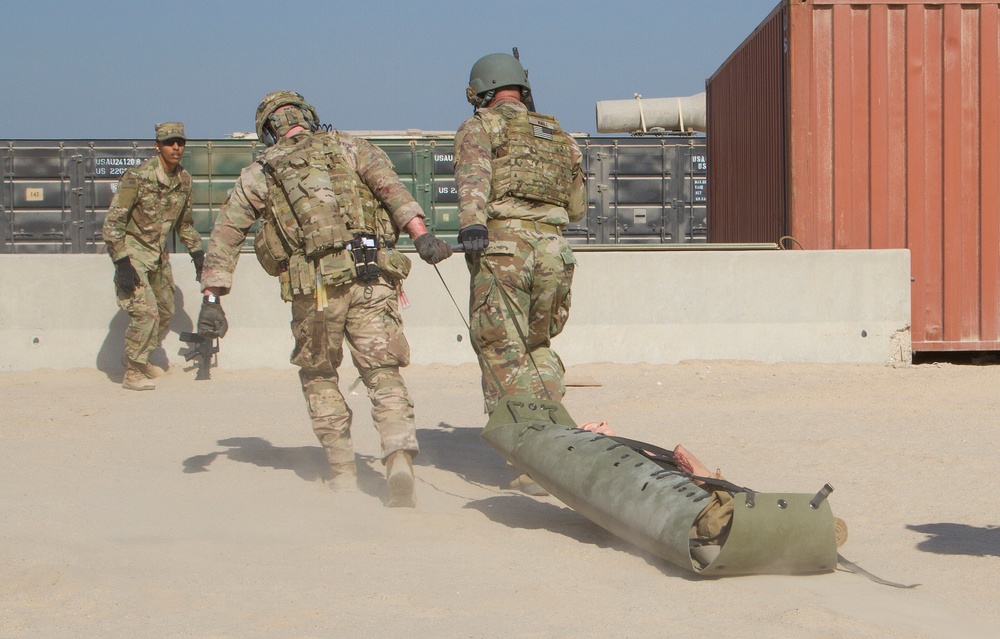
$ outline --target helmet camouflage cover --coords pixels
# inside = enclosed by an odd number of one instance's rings
[[[467,99],[475,106],[479,106],[483,101],[483,95],[505,86],[516,86],[521,87],[522,93],[530,91],[530,85],[527,78],[527,74],[518,59],[512,55],[503,53],[495,53],[482,57],[474,64],[470,73],[469,85],[466,91]]]
[[[268,144],[272,144],[293,126],[300,125],[314,131],[319,124],[319,117],[314,107],[306,101],[302,95],[296,92],[285,90],[280,90],[268,94],[262,99],[256,111],[255,122],[258,138]],[[281,118],[274,114],[280,108],[288,105],[294,105],[300,108],[296,111],[291,111],[291,115]]]

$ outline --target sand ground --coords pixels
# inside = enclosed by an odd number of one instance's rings
[[[179,638],[314,637],[681,637],[842,638],[996,637],[1000,626],[1000,460],[1000,366],[927,365],[900,367],[693,361],[661,366],[604,364],[569,367],[570,389],[564,403],[578,422],[607,418],[621,435],[668,446],[681,442],[732,481],[761,490],[815,492],[827,481],[835,487],[830,505],[851,527],[842,555],[883,578],[921,586],[895,590],[842,570],[824,575],[699,578],[619,540],[552,498],[533,498],[503,488],[514,474],[478,436],[484,422],[475,366],[411,366],[405,374],[416,404],[421,452],[416,461],[418,501],[416,509],[386,509],[378,440],[371,425],[365,393],[350,393],[362,491],[354,495],[333,494],[323,484],[324,456],[311,432],[294,370],[215,370],[209,382],[176,365],[152,393],[124,391],[117,371],[79,370],[0,374],[2,464],[0,476],[0,638],[152,637]]]

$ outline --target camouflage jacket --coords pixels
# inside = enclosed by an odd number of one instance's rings
[[[187,171],[180,167],[171,176],[162,168],[157,155],[126,171],[119,182],[103,225],[103,238],[113,261],[127,256],[148,268],[152,268],[168,260],[167,244],[171,231],[176,231],[189,251],[200,250],[202,238],[193,226],[191,198],[192,181]]]
[[[210,237],[201,282],[204,287],[219,287],[225,295],[229,291],[241,248],[253,224],[264,214],[268,191],[267,179],[261,162],[257,161],[243,169],[233,189],[223,205]],[[337,135],[346,161],[387,210],[395,227],[400,231],[416,217],[424,218],[422,209],[399,179],[388,156],[378,147],[364,139],[342,132],[319,132],[312,135]]]
[[[582,157],[579,147],[569,134],[562,133],[571,143],[573,193],[568,206],[564,207],[514,196],[496,199],[491,195],[492,161],[496,156],[496,149],[492,148],[491,136],[485,129],[478,117],[472,116],[462,124],[455,136],[455,171],[456,187],[458,191],[460,227],[464,228],[473,224],[486,224],[487,219],[508,219],[515,218],[541,222],[563,227],[569,222],[576,222],[583,219],[587,209],[585,179],[582,169]],[[501,99],[487,110],[494,111],[515,111],[526,112],[527,108],[520,102],[514,99]]]

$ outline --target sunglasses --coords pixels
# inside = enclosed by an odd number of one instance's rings
[[[182,147],[186,146],[186,140],[179,138],[171,138],[159,143],[163,146],[172,146],[177,145]]]

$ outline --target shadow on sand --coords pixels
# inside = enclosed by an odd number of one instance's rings
[[[906,525],[907,529],[926,534],[929,538],[917,544],[917,549],[936,554],[977,556],[982,557],[989,556],[1000,557],[1000,527],[994,526],[977,527],[964,524],[950,523],[931,523],[918,525]]]

